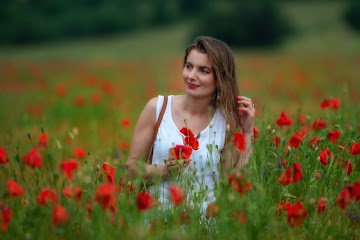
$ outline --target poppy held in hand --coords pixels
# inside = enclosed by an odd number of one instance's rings
[[[287,186],[285,185],[293,184],[297,182],[302,179],[301,165],[295,163],[289,167],[286,171],[282,173],[278,179],[278,182],[282,185]]]
[[[198,150],[199,148],[199,143],[190,129],[183,127],[180,131],[185,137],[185,143],[193,148],[193,150]]]
[[[176,145],[175,147],[171,148],[170,149],[170,154],[173,159],[178,159],[176,160],[185,159],[189,159],[191,155],[193,149],[192,148],[192,147],[185,145]]]
[[[235,132],[233,138],[233,142],[235,146],[240,152],[244,152],[245,150],[245,139],[244,135],[240,132]]]
[[[40,155],[37,151],[36,149],[31,149],[23,158],[24,163],[34,169],[35,168],[41,168],[42,164],[42,160]]]

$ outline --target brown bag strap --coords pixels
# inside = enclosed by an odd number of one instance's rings
[[[149,158],[149,163],[152,164],[152,159],[153,155],[154,147],[155,142],[159,127],[163,118],[163,114],[164,115],[168,100],[168,96],[164,96],[164,101],[158,118],[155,126],[153,138],[153,143],[150,154],[148,160]]]

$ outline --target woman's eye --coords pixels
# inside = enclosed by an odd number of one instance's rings
[[[186,64],[185,66],[188,70],[189,68],[190,70],[191,66],[190,64]]]
[[[200,70],[204,73],[208,73],[210,72],[206,69],[205,69]]]

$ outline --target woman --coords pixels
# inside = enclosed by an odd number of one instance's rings
[[[230,49],[224,42],[210,37],[199,37],[186,49],[183,64],[182,76],[185,90],[184,95],[169,96],[164,115],[157,134],[154,146],[151,165],[146,160],[153,145],[153,138],[155,126],[164,100],[163,96],[153,98],[147,103],[138,120],[134,134],[127,163],[130,175],[143,177],[146,181],[154,183],[157,179],[161,182],[158,191],[150,189],[163,203],[167,201],[169,197],[168,188],[174,181],[170,177],[175,171],[179,177],[175,184],[179,185],[179,180],[186,180],[181,183],[189,198],[202,196],[204,209],[210,201],[215,201],[214,190],[220,172],[218,168],[222,166],[226,173],[244,166],[248,161],[252,150],[251,139],[253,132],[255,109],[251,99],[239,95],[236,79],[234,58]],[[169,149],[178,144],[184,144],[184,135],[179,131],[184,127],[188,128],[198,140],[199,144],[198,150],[193,150],[191,156],[182,164],[178,164],[177,160],[170,156]],[[232,138],[235,131],[241,131],[245,137],[245,151],[233,150]],[[183,185],[190,182],[192,186]]]

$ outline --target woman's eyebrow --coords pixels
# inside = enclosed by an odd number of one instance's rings
[[[211,67],[205,65],[201,65],[197,67],[202,68],[206,68],[211,70]],[[194,65],[190,62],[188,60],[187,62],[186,60],[186,64]]]

